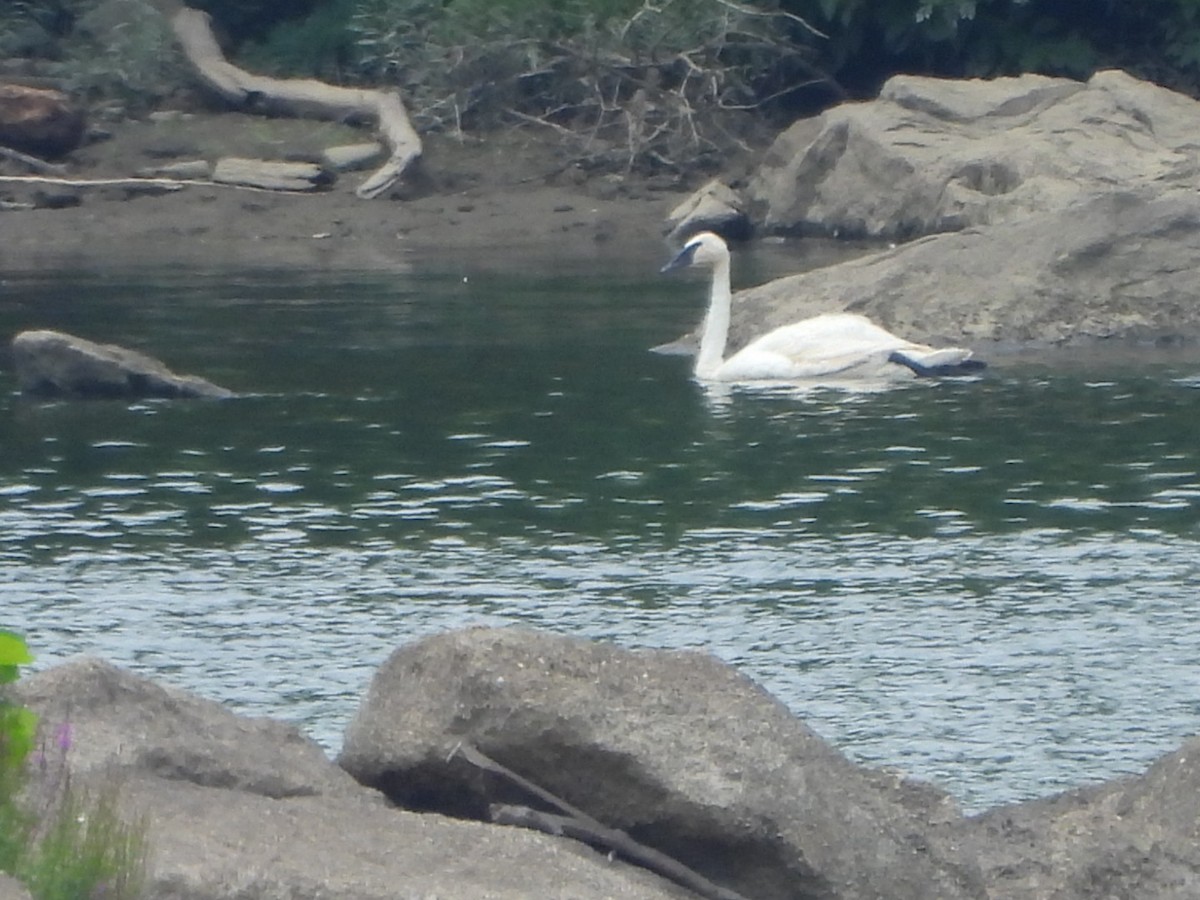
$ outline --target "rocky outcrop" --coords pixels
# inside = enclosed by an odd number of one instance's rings
[[[944,793],[852,764],[753,683],[710,656],[694,652],[628,651],[614,646],[519,630],[475,629],[434,637],[399,650],[382,666],[348,732],[339,762],[359,780],[379,788],[398,804],[486,819],[489,804],[512,802],[510,794],[454,753],[464,742],[601,821],[675,857],[713,881],[755,900],[888,897],[894,899],[986,897],[977,869],[932,853],[921,839],[932,823],[958,817],[955,806]]]
[[[1117,71],[1104,71],[1084,83],[1034,75],[983,81],[955,81],[900,75],[888,80],[875,102],[840,105],[817,118],[796,123],[778,138],[745,189],[755,222],[766,232],[902,239],[982,225],[1010,222],[1066,207],[1112,191],[1175,184],[1194,186],[1197,179],[1195,123],[1200,121],[1200,102]]]
[[[664,226],[668,241],[677,244],[685,243],[688,236],[697,232],[707,230],[719,233],[729,240],[747,239],[753,231],[747,211],[745,199],[720,181],[712,180],[688,197],[668,214]]]
[[[1200,194],[1179,190],[1160,194],[1111,192],[1057,211],[1006,224],[929,237],[839,264],[772,281],[736,294],[730,338],[730,352],[774,327],[822,312],[847,310],[861,313],[905,338],[936,344],[966,342],[985,356],[991,343],[1057,345],[1101,340],[1170,345],[1200,337],[1200,305],[1196,299],[1193,273],[1200,264]]]
[[[84,658],[23,679],[13,687],[14,700],[37,711],[45,731],[52,734],[61,726],[69,727],[71,746],[69,760],[72,772],[80,776],[140,774],[276,799],[292,797],[360,797],[365,793],[349,775],[330,764],[322,749],[292,726],[269,718],[239,717],[213,701],[153,682],[94,658]]]
[[[145,818],[152,848],[146,896],[203,898],[336,897],[342,900],[439,897],[445,900],[509,899],[568,896],[584,900],[618,897],[633,900],[678,900],[688,895],[647,872],[611,861],[578,843],[533,832],[390,809],[378,792],[358,785],[294,728],[272,720],[238,717],[211,702],[151,682],[97,660],[81,660],[18,681],[14,699],[36,710],[51,735],[69,722],[70,747],[65,756],[73,778],[88,784],[116,784],[127,813]]]
[[[949,841],[984,866],[994,896],[1022,900],[1041,900],[1045,898],[1145,898],[1149,900],[1187,900],[1200,896],[1200,740],[1191,739],[1182,748],[1158,760],[1144,775],[1068,792],[1052,798],[1000,808],[959,824],[936,839]]]
[[[1190,275],[1200,258],[1200,144],[1194,137],[1200,102],[1111,70],[1083,83],[1031,75],[987,81],[951,81],[903,76],[889,80],[876,101],[841,106],[791,127],[776,142],[740,197],[758,233],[807,234],[913,239],[847,263],[782,279],[741,293],[735,298],[730,353],[771,328],[824,311],[858,311],[909,340],[969,344],[985,355],[991,342],[1046,345],[1117,339],[1150,345],[1200,341],[1200,313]],[[679,208],[685,218],[667,222],[678,234],[693,230],[688,212],[713,196],[711,188]]]
[[[85,133],[85,118],[82,112],[72,104],[67,96],[59,91],[14,84],[0,84],[0,145],[39,156],[55,158],[70,152],[79,146]]]
[[[12,357],[20,390],[27,395],[51,398],[228,398],[234,396],[233,392],[197,376],[175,374],[159,361],[144,354],[115,345],[97,343],[56,331],[39,330],[22,332],[12,340]]]
[[[368,785],[355,781],[294,728],[268,719],[239,717],[218,705],[91,659],[77,660],[18,681],[11,698],[38,711],[75,782],[117,784],[126,812],[146,818],[151,845],[147,896],[192,898],[338,897],[350,900],[403,897],[676,900],[698,895],[566,837],[485,822],[491,803],[544,807],[549,797],[691,865],[721,886],[702,896],[763,900],[887,900],[976,897],[992,900],[1093,900],[1097,897],[1179,900],[1200,896],[1200,739],[1159,760],[1146,773],[964,818],[938,789],[850,763],[754,684],[709,656],[691,652],[637,651],[531,631],[481,628],[439,635],[398,649],[381,668],[348,731],[341,762]],[[0,896],[20,898],[21,888],[0,877]]]

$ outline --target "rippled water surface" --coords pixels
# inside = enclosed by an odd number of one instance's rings
[[[998,360],[980,382],[916,383],[882,393],[739,391],[712,397],[688,379],[687,360],[645,352],[687,329],[700,316],[700,285],[656,280],[651,266],[548,267],[537,276],[438,263],[394,274],[183,272],[11,274],[0,283],[1,333],[48,326],[145,349],[177,367],[248,393],[224,403],[33,403],[15,398],[10,372],[0,382],[0,623],[25,632],[44,666],[85,651],[248,711],[296,721],[332,751],[375,669],[393,648],[416,637],[471,623],[515,623],[638,646],[707,649],[753,676],[851,757],[938,781],[973,810],[1139,769],[1200,730],[1200,564],[1200,363],[1186,359]]]

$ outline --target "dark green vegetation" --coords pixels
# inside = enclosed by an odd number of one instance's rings
[[[787,121],[848,97],[869,97],[889,74],[904,72],[960,77],[1034,72],[1083,78],[1099,68],[1116,67],[1193,94],[1200,83],[1200,4],[1190,0],[890,0],[330,0],[192,0],[210,13],[233,58],[248,69],[280,75],[314,76],[342,83],[396,84],[404,90],[416,123],[423,130],[473,131],[521,121],[556,131],[575,142],[581,159],[606,168],[673,168],[703,165]],[[153,0],[17,0],[0,9],[0,55],[58,55],[69,87],[93,99],[119,96],[125,103],[161,101],[182,83],[161,19],[145,14]],[[113,28],[114,9],[140,7],[144,12]]]

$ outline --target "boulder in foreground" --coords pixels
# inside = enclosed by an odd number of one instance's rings
[[[542,803],[509,775],[520,773],[642,842],[662,848],[752,900],[881,900],[986,897],[990,900],[1194,900],[1200,889],[1200,739],[1160,759],[1145,773],[963,818],[943,792],[848,762],[734,668],[698,652],[639,651],[518,629],[470,629],[432,637],[397,650],[380,671],[348,735],[342,761],[418,812],[388,806],[382,794],[351,779],[290,724],[234,715],[219,704],[158,684],[95,659],[76,660],[11,684],[12,699],[37,711],[46,734],[68,733],[67,772],[84,785],[115,783],[127,813],[146,817],[151,843],[147,896],[196,900],[338,897],[342,900],[437,897],[446,900],[569,898],[573,900],[678,900],[698,896],[575,840],[477,821],[485,802]],[[0,878],[0,899],[27,900],[17,886]],[[509,771],[483,766],[469,744]]]
[[[21,332],[12,341],[12,352],[19,388],[24,394],[49,398],[163,398],[172,399],[195,398],[222,399],[234,396],[233,392],[197,376],[176,374],[159,361],[142,353],[118,346],[98,343],[57,331],[37,330]]]
[[[38,713],[45,733],[71,735],[65,761],[70,777],[82,785],[114,784],[129,818],[145,818],[150,849],[145,896],[183,900],[266,900],[270,898],[337,898],[341,900],[384,900],[437,897],[441,900],[520,900],[561,897],[577,900],[687,900],[688,895],[649,873],[605,858],[579,843],[534,832],[390,809],[380,794],[357,784],[294,727],[271,719],[238,716],[214,702],[158,684],[95,659],[80,659],[25,678],[13,685],[13,699]],[[53,766],[57,751],[46,751]]]
[[[711,881],[755,900],[798,900],[802,898],[890,898],[896,900],[986,897],[977,868],[931,851],[923,837],[935,823],[959,819],[957,807],[944,792],[851,763],[758,686],[712,656],[695,652],[637,650],[525,630],[477,628],[436,636],[398,649],[381,668],[347,733],[340,763],[362,782],[380,788],[400,805],[486,819],[489,805],[528,801],[489,773],[474,767],[456,748],[466,744],[600,821],[678,860]]]

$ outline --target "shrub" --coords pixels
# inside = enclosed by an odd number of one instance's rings
[[[764,109],[772,96],[815,77],[803,49],[789,38],[805,24],[798,18],[761,3],[757,6],[724,0],[452,0],[359,0],[349,25],[356,38],[358,68],[368,79],[393,81],[405,89],[414,117],[424,128],[458,130],[516,121],[541,124],[571,138],[589,162],[610,168],[680,168],[702,163],[737,147],[750,111]]]

